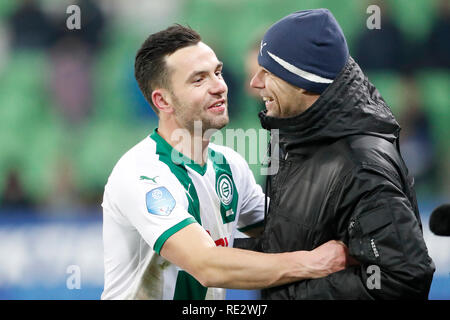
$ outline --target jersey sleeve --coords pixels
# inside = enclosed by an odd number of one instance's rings
[[[247,165],[248,173],[245,177],[245,190],[241,210],[237,224],[237,227],[240,232],[245,232],[256,227],[264,226],[264,208],[265,196],[260,185],[257,184],[251,171]]]
[[[161,171],[153,176],[134,174],[111,182],[110,190],[114,201],[117,207],[126,220],[134,227],[153,250],[158,254],[166,240],[175,233],[190,224],[197,223],[193,216],[188,211],[188,203],[184,189],[177,179],[169,174],[164,175]]]

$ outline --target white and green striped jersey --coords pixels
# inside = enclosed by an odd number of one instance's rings
[[[103,230],[105,281],[102,299],[225,299],[225,289],[217,288],[205,288],[188,273],[158,255],[164,243],[170,236],[191,223],[198,223],[208,232],[217,245],[232,246],[235,230],[244,231],[263,224],[264,214],[264,195],[260,187],[256,182],[245,160],[236,152],[229,148],[210,143],[208,149],[208,159],[204,167],[196,164],[170,146],[155,130],[151,135],[132,148],[118,161],[111,174],[105,187],[103,203]]]

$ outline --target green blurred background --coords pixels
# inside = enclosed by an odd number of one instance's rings
[[[81,1],[81,30],[66,30],[67,6],[77,1],[34,1],[45,16],[40,18],[50,26],[37,28],[26,14],[18,15],[22,1],[5,0],[0,5],[1,43],[0,70],[0,195],[9,188],[21,193],[22,200],[33,206],[43,207],[87,206],[98,204],[109,173],[120,156],[155,127],[156,119],[137,88],[133,75],[134,56],[141,43],[148,35],[176,22],[189,25],[197,30],[225,63],[225,77],[229,85],[231,122],[229,128],[260,128],[256,113],[262,105],[246,89],[249,79],[246,62],[248,52],[259,43],[261,34],[275,21],[296,10],[325,7],[332,11],[346,35],[352,56],[359,62],[361,47],[377,44],[372,51],[378,60],[360,64],[391,107],[407,134],[416,135],[405,156],[420,176],[417,180],[419,197],[448,194],[450,177],[450,146],[448,142],[450,121],[448,56],[444,64],[435,66],[429,63],[426,48],[445,1],[405,0],[370,2],[354,0],[341,1],[311,0],[302,1],[284,0],[227,0],[113,1]],[[374,3],[381,8],[381,30],[369,30],[366,26],[368,4]],[[382,48],[393,45],[394,40],[396,58],[381,55],[393,53]],[[258,164],[252,164],[252,168],[260,183]],[[448,34],[441,41],[449,43]],[[35,39],[40,32],[42,39]]]
[[[376,1],[352,0],[137,0],[67,1],[53,0],[31,1],[1,0],[0,5],[0,215],[13,215],[18,212],[27,212],[35,216],[101,216],[101,204],[104,185],[113,167],[122,154],[151,132],[157,126],[157,119],[139,91],[134,76],[134,56],[147,35],[177,23],[190,26],[201,34],[205,43],[211,46],[224,63],[224,75],[229,87],[230,128],[259,129],[258,111],[263,107],[262,103],[247,86],[261,36],[272,23],[292,12],[303,9],[330,8],[343,29],[352,55],[381,93],[402,126],[401,141],[402,154],[415,178],[419,204],[448,202],[450,198],[450,77],[449,0],[408,0]],[[66,21],[71,14],[65,11],[70,4],[77,4],[81,9],[81,30],[67,30]],[[370,15],[366,10],[373,3],[381,8],[381,30],[369,30],[365,23]],[[250,164],[258,183],[264,184],[260,171],[260,164]],[[243,154],[249,160],[248,148]]]

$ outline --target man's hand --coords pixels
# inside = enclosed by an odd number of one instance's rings
[[[311,278],[319,278],[324,277],[332,273],[340,271],[351,265],[358,264],[356,260],[349,256],[348,249],[343,242],[334,240],[332,240],[325,243],[313,250],[308,252],[307,266],[310,270],[311,274]]]

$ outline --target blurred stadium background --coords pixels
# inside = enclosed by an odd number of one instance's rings
[[[92,1],[58,0],[27,1],[2,0],[0,4],[0,299],[99,299],[103,285],[103,259],[101,231],[101,204],[103,189],[111,169],[122,154],[152,131],[156,124],[156,118],[140,93],[134,78],[133,64],[136,51],[148,35],[174,23],[188,24],[199,32],[225,64],[224,75],[229,87],[230,128],[260,128],[257,112],[264,106],[247,86],[261,35],[269,25],[289,13],[302,9],[327,7],[332,11],[344,30],[352,55],[383,95],[402,126],[401,145],[403,155],[415,179],[426,243],[437,267],[430,295],[430,299],[450,299],[450,237],[437,237],[428,230],[428,219],[431,211],[440,204],[450,202],[450,72],[450,0],[397,0],[393,1],[329,0],[113,0]],[[381,30],[370,30],[366,27],[367,7],[376,3],[381,9]],[[81,30],[66,29],[67,7],[76,3],[81,9]],[[229,299],[258,299],[258,291],[230,290]],[[72,275],[70,266],[79,266],[81,285],[79,289],[68,289],[67,283]],[[258,164],[250,165],[259,183],[263,184]],[[248,152],[241,152],[248,159]]]

